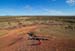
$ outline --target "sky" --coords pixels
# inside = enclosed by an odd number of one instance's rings
[[[28,15],[35,15],[33,16],[42,15],[55,16],[75,16],[75,0],[0,0],[0,16],[19,16],[23,15],[21,16]]]

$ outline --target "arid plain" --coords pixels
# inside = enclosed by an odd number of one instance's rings
[[[7,16],[3,17],[0,17],[0,51],[75,51],[75,17],[73,16]],[[27,33],[29,32],[34,32],[34,34],[38,36],[43,38],[47,38],[49,40],[41,40],[40,39],[41,43],[40,45],[32,45],[30,44],[34,44],[38,42],[37,40],[30,40],[28,39],[29,37]]]

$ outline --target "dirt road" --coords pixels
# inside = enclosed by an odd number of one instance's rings
[[[14,48],[16,47],[18,43],[19,43],[23,44],[24,43],[20,41],[26,41],[27,38],[26,33],[27,33],[36,29],[38,27],[36,26],[27,26],[29,27],[24,27],[13,30],[9,31],[8,34],[4,35],[5,36],[0,37],[0,51],[2,50],[3,51],[10,51],[8,50],[3,50],[6,49],[12,49],[10,47],[10,46],[15,45]],[[24,36],[25,36],[25,37],[24,38]],[[17,44],[16,45],[16,43],[17,43]],[[13,50],[11,50],[11,51],[12,51]]]
[[[75,48],[75,43],[74,45],[75,41],[72,42],[72,41],[61,40],[59,39],[54,38],[54,39],[50,37],[48,41],[40,41],[43,43],[41,45],[31,46],[32,43],[36,43],[38,42],[33,40],[32,42],[32,40],[28,40],[28,35],[27,34],[28,32],[36,30],[39,26],[37,25],[33,26],[30,26],[19,28],[13,30],[7,31],[9,32],[5,35],[1,37],[0,38],[0,51],[74,51],[75,49],[72,48]]]

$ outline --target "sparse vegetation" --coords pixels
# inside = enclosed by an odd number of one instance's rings
[[[67,16],[69,17],[65,16],[64,17],[60,16],[16,16],[12,17],[14,16],[11,16],[7,17],[0,17],[0,51],[8,50],[13,51],[74,51],[75,49],[75,17]],[[34,46],[33,48],[33,46],[29,46],[28,43],[33,43],[33,41],[29,41],[27,38],[27,33],[30,32],[30,31],[39,36],[41,36],[45,37],[49,39],[49,41],[42,41],[42,45],[38,46]],[[34,41],[35,44],[37,41]],[[6,37],[1,37],[4,36]],[[37,28],[34,28],[35,27]],[[6,35],[8,36],[5,36]]]

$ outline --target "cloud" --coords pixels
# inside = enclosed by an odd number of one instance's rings
[[[65,14],[61,11],[55,10],[50,10],[48,11],[50,14],[59,15],[63,15]]]
[[[75,5],[75,0],[66,0],[66,3],[72,6]]]
[[[32,6],[28,5],[27,5],[23,8],[27,10],[32,10]]]
[[[41,15],[45,15],[58,16],[71,16],[75,15],[73,12],[68,12],[60,10],[52,9],[45,9],[45,8],[40,11],[42,12],[36,13],[40,15],[41,13]]]
[[[58,10],[48,9],[44,9],[45,13],[49,15],[67,15],[63,12]]]
[[[0,15],[4,16],[3,15],[5,16],[8,15],[16,15],[17,11],[18,10],[12,9],[0,9]]]

